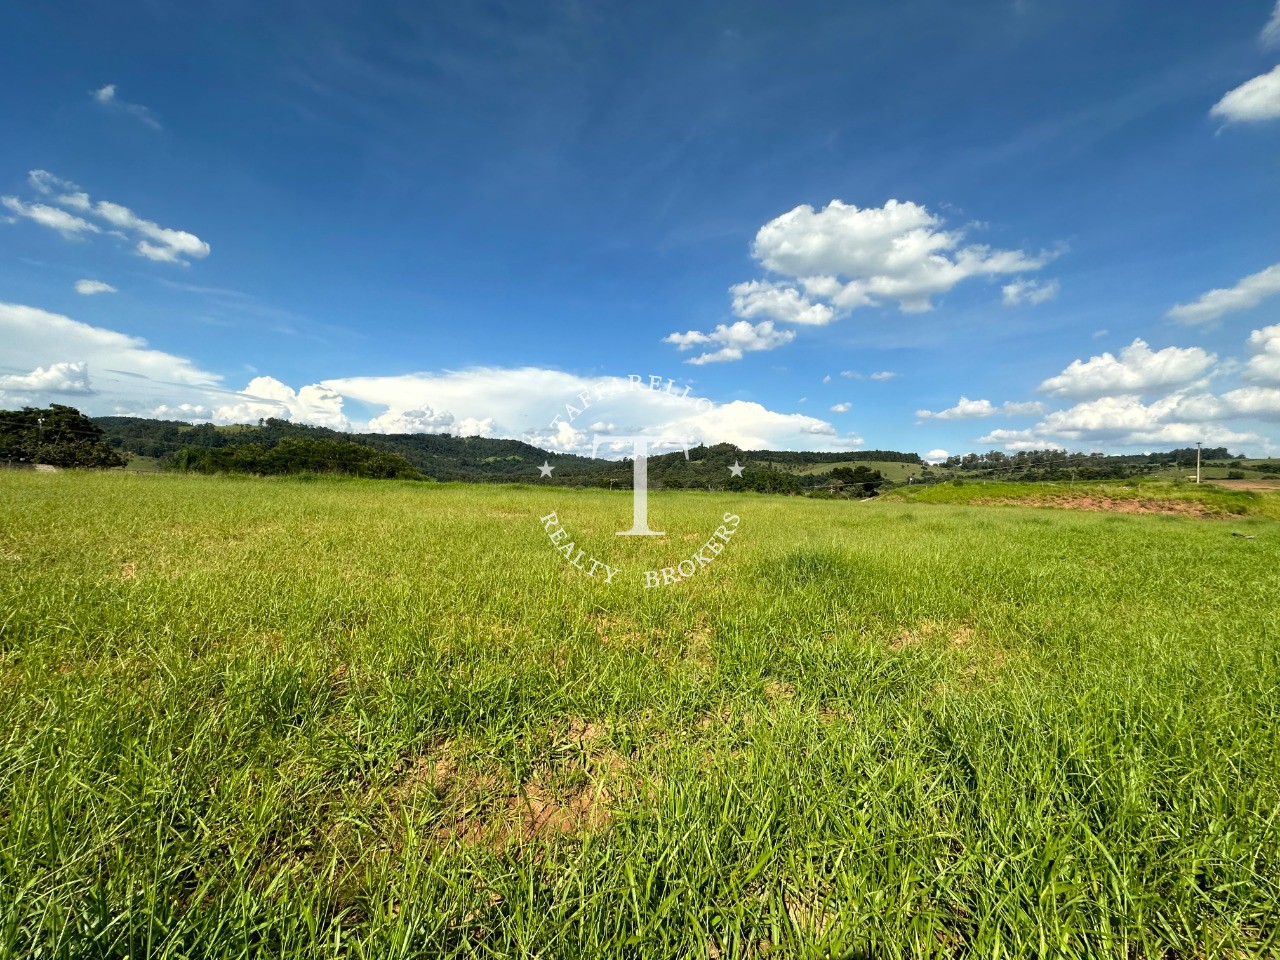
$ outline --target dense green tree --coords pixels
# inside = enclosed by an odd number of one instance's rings
[[[860,497],[868,497],[875,496],[886,481],[880,471],[859,464],[852,468],[845,466],[835,468],[824,476],[827,486],[832,487],[847,496]]]
[[[119,467],[125,465],[126,459],[104,440],[104,431],[76,408],[53,403],[49,408],[26,407],[15,411],[0,411],[0,460],[67,467]]]
[[[351,442],[318,438],[288,438],[273,446],[249,443],[217,448],[187,447],[175,454],[170,462],[173,469],[205,473],[248,473],[260,475],[285,475],[311,473],[331,473],[383,479],[423,479],[421,474],[404,457]]]
[[[744,471],[741,477],[730,477],[725,484],[725,489],[737,491],[745,490],[764,493],[797,494],[801,492],[801,483],[795,475],[779,470],[769,470],[752,469]]]

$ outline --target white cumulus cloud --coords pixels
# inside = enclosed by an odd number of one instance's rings
[[[0,197],[0,203],[18,217],[26,218],[56,231],[66,238],[73,239],[87,233],[101,233],[100,228],[84,219],[57,208],[41,203],[27,204],[12,196]]]
[[[1197,347],[1186,348],[1170,347],[1153,352],[1145,341],[1136,338],[1131,344],[1121,350],[1118,357],[1107,351],[1086,361],[1075,360],[1060,374],[1045,380],[1038,389],[1053,396],[1077,399],[1095,398],[1109,395],[1142,394],[1184,386],[1208,373],[1217,361],[1217,357]]]
[[[1059,284],[1057,280],[1042,282],[1030,279],[1020,279],[1002,287],[1003,303],[1007,306],[1013,306],[1025,303],[1031,305],[1038,305],[1054,298],[1059,293]]]
[[[11,393],[87,395],[92,393],[87,362],[82,361],[53,362],[46,367],[37,367],[29,374],[0,376],[0,392]]]
[[[799,280],[809,294],[829,299],[836,308],[845,310],[892,301],[907,313],[931,309],[931,297],[946,292],[967,278],[1021,273],[1040,269],[1051,257],[1046,254],[1031,255],[1019,250],[997,250],[981,244],[965,244],[965,230],[943,230],[944,220],[921,205],[908,201],[889,200],[883,207],[863,208],[834,199],[822,211],[803,204],[761,227],[752,254],[767,270]]]
[[[263,418],[272,417],[340,430],[349,430],[350,423],[343,410],[343,397],[327,386],[315,384],[296,390],[272,377],[261,376],[253,378],[235,401],[223,404],[215,409],[212,419],[222,423],[250,423]]]
[[[696,394],[685,394],[683,386],[661,382],[656,389],[636,389],[624,378],[588,378],[545,368],[485,368],[383,377],[360,377],[326,380],[323,384],[352,400],[382,408],[393,417],[414,410],[433,411],[436,417],[450,416],[459,424],[454,433],[464,432],[468,423],[487,423],[487,436],[523,439],[552,450],[590,454],[592,435],[602,432],[685,437],[692,442],[731,443],[747,448],[844,450],[862,443],[856,435],[839,433],[831,424],[816,417],[773,411],[755,402],[695,403]],[[619,456],[626,451],[611,448],[606,455]]]
[[[746,320],[765,318],[802,325],[825,325],[833,319],[835,312],[831,306],[812,302],[803,296],[796,288],[765,281],[749,281],[730,288],[733,313]]]
[[[986,418],[1001,413],[1007,416],[1037,416],[1043,413],[1044,405],[1038,401],[1024,402],[1007,401],[998,407],[987,399],[971,400],[963,395],[955,406],[936,412],[925,409],[918,410],[914,413],[921,419],[958,420]]]
[[[862,445],[861,438],[817,417],[772,410],[754,402],[739,400],[722,404],[692,392],[693,388],[655,377],[590,378],[548,368],[490,368],[325,380],[296,389],[271,376],[255,376],[242,392],[224,388],[220,375],[203,370],[190,360],[150,347],[144,340],[29,306],[0,303],[0,336],[8,378],[0,388],[41,403],[54,393],[92,390],[78,406],[92,414],[120,414],[237,423],[272,417],[340,429],[452,433],[456,435],[556,441],[544,447],[589,454],[592,434],[601,432],[683,437],[694,443],[735,443],[747,449],[846,450]],[[369,424],[351,422],[348,401],[379,409]]]
[[[1280,118],[1280,64],[1269,72],[1249,80],[1227,93],[1211,110],[1211,115],[1228,123],[1265,121]]]
[[[746,449],[844,449],[862,444],[861,439],[854,435],[840,435],[832,425],[820,419],[799,414],[786,414],[771,410],[758,403],[738,400],[716,406],[709,413],[693,415],[688,413],[662,429],[681,430],[705,443],[727,442]]]
[[[117,370],[135,376],[186,386],[212,386],[218,384],[219,376],[200,369],[190,361],[149,347],[145,340],[102,328],[94,327],[61,315],[30,306],[0,302],[0,339],[5,343],[5,359],[35,366],[59,362],[58,354],[70,354],[84,360],[94,371]]]
[[[212,418],[213,410],[204,404],[194,403],[180,403],[175,405],[165,404],[160,404],[148,411],[139,412],[138,415],[156,419],[186,421],[206,421]]]
[[[686,349],[694,345],[718,344],[721,349],[704,353],[688,362],[699,363],[741,359],[747,352],[774,349],[794,339],[794,331],[777,331],[771,324],[823,325],[858,308],[893,305],[906,314],[932,310],[934,299],[969,278],[1011,276],[1040,270],[1054,254],[995,249],[987,245],[967,242],[965,229],[945,229],[943,218],[910,201],[889,200],[881,207],[862,208],[836,199],[820,210],[808,205],[799,206],[760,227],[751,251],[762,267],[781,279],[751,280],[731,287],[732,310],[743,321],[764,318],[769,327],[722,323],[711,334],[694,331],[669,335],[665,341]],[[1025,295],[1045,297],[1051,283]],[[739,337],[745,344],[730,342]]]
[[[1280,422],[1280,388],[1249,386],[1226,392],[1221,397],[1223,408],[1222,416],[1232,418],[1251,419],[1272,422]]]
[[[34,402],[57,392],[75,392],[89,397],[87,408],[96,413],[128,412],[143,415],[159,403],[199,402],[212,391],[221,392],[218,375],[203,370],[187,359],[152,348],[142,339],[86,324],[62,315],[29,306],[0,302],[0,343],[4,343],[3,360],[6,367],[32,371],[0,388],[20,392]]]
[[[1247,344],[1248,349],[1251,355],[1245,366],[1244,375],[1249,380],[1280,384],[1280,323],[1252,331]]]
[[[367,429],[371,432],[390,434],[413,434],[424,433],[487,437],[492,436],[494,424],[492,417],[482,418],[467,417],[460,420],[447,411],[435,411],[428,407],[418,409],[387,412],[370,420]]]
[[[1136,340],[1116,357],[1106,353],[1086,361],[1076,361],[1061,374],[1044,382],[1042,390],[1080,402],[1046,414],[1030,429],[995,429],[979,440],[1015,449],[1086,445],[1099,450],[1123,447],[1149,450],[1201,441],[1235,446],[1270,444],[1269,438],[1247,430],[1247,422],[1280,424],[1280,324],[1252,330],[1247,342],[1248,359],[1230,357],[1219,363],[1217,356],[1198,348],[1169,348],[1153,352],[1145,342]],[[1209,378],[1238,376],[1246,382],[1219,394],[1208,391]],[[1035,405],[1011,403],[1003,405],[1004,414],[1041,414]]]
[[[1199,441],[1235,445],[1260,442],[1257,434],[1240,432],[1210,421],[1224,413],[1221,401],[1208,395],[1173,395],[1146,405],[1138,395],[1104,397],[1080,403],[1067,409],[1050,413],[1033,427],[1025,430],[998,429],[981,438],[978,442],[1004,445],[1007,449],[1028,449],[1070,445],[1099,449],[1121,447],[1157,448],[1161,446],[1184,445]]]
[[[210,253],[210,245],[190,232],[165,227],[139,216],[126,206],[103,200],[95,202],[75,184],[42,170],[32,170],[28,178],[34,190],[50,198],[57,208],[43,203],[26,204],[14,197],[0,197],[0,203],[20,216],[26,217],[58,231],[69,238],[86,233],[101,233],[101,227],[83,218],[92,217],[114,228],[110,232],[136,241],[135,253],[148,259],[185,265],[194,259],[202,259]]]
[[[1192,303],[1176,305],[1166,313],[1169,318],[1189,324],[1201,324],[1216,321],[1226,314],[1255,307],[1266,299],[1280,293],[1280,263],[1245,277],[1231,287],[1211,290]]]
[[[841,402],[843,403],[838,403],[830,407],[831,412],[838,413],[848,413],[852,408],[852,404],[849,402]]]
[[[712,332],[689,331],[685,333],[672,333],[665,338],[665,342],[677,345],[682,352],[697,347],[715,347],[688,359],[687,363],[698,365],[715,362],[739,360],[748,352],[770,350],[789,342],[796,336],[793,330],[778,330],[772,321],[766,320],[756,324],[741,320],[731,324],[720,324]]]
[[[962,395],[955,406],[936,412],[925,409],[916,410],[916,416],[922,419],[952,420],[985,418],[994,415],[998,412],[998,408],[986,399],[972,400]]]
[[[88,279],[82,279],[75,282],[75,289],[77,293],[87,296],[104,293],[113,293],[117,292],[115,287],[107,283],[100,281]]]

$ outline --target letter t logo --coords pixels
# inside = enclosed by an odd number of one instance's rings
[[[647,516],[647,462],[649,446],[665,443],[674,443],[683,446],[686,460],[689,460],[688,441],[684,438],[673,437],[621,436],[596,435],[593,439],[592,454],[593,459],[602,444],[631,442],[633,446],[633,524],[630,530],[618,531],[616,535],[661,536],[663,532],[649,530]]]

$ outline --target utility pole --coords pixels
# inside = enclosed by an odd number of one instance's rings
[[[1196,483],[1201,484],[1201,450],[1202,442],[1197,441],[1196,446],[1197,450],[1196,469]]]

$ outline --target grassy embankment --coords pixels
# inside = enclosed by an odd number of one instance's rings
[[[1005,956],[1125,957],[1275,956],[1280,918],[1280,538],[1268,500],[1229,521],[1058,510],[675,493],[652,496],[651,517],[671,534],[661,542],[613,535],[630,520],[630,497],[601,491],[152,475],[0,474],[0,956],[490,957]],[[549,544],[537,517],[555,509],[580,545],[599,556],[657,565],[696,549],[727,508],[742,515],[741,529],[711,566],[680,586],[646,591],[633,576],[606,587],[568,566]],[[913,493],[922,501],[971,490],[969,485]]]
[[[1270,492],[1228,489],[1208,483],[1197,484],[1170,480],[1142,479],[1138,480],[1101,482],[986,482],[978,481],[946,482],[925,486],[898,488],[885,495],[886,502],[961,505],[1044,506],[1120,512],[1126,511],[1190,515],[1224,519],[1249,517],[1280,520],[1280,496]]]

